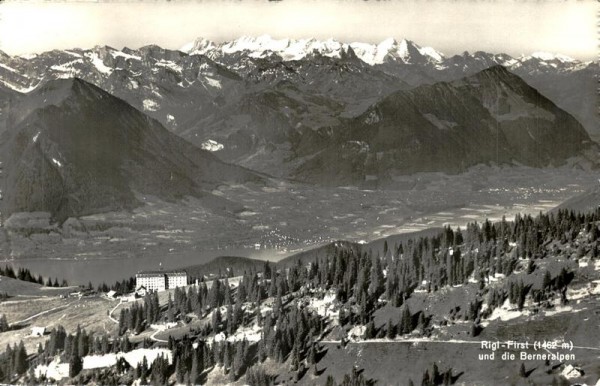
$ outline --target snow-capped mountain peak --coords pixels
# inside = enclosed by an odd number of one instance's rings
[[[262,35],[257,37],[242,36],[240,38],[224,44],[220,46],[221,52],[229,54],[239,52],[246,52],[250,51],[250,56],[254,56],[258,57],[263,56],[265,52],[278,52],[283,51],[288,47],[290,43],[289,39],[285,39],[277,40],[268,35]]]
[[[241,53],[253,58],[263,58],[273,54],[280,56],[284,60],[288,61],[295,60],[300,60],[316,53],[323,56],[334,58],[340,58],[351,49],[358,58],[371,65],[392,61],[398,61],[411,64],[424,63],[441,63],[445,58],[443,54],[430,47],[422,47],[409,40],[404,39],[399,41],[393,38],[388,38],[377,44],[355,42],[349,44],[330,38],[326,40],[308,39],[276,39],[268,35],[262,35],[257,37],[243,36],[234,40],[215,45],[212,41],[201,38],[182,47],[181,51],[191,54],[209,55],[212,59],[237,53]]]
[[[427,56],[433,59],[434,61],[439,62],[443,61],[445,57],[443,54],[436,50],[431,47],[421,47],[419,51],[422,55]]]
[[[194,41],[184,45],[180,49],[180,51],[190,54],[205,54],[209,51],[214,50],[216,47],[215,43],[207,39],[203,38],[199,38]]]
[[[543,61],[557,61],[570,63],[575,61],[574,59],[564,55],[558,54],[553,54],[553,53],[538,51],[540,52],[535,52],[530,55],[530,56],[525,58],[534,58]]]
[[[430,47],[421,47],[410,40],[404,39],[399,42],[393,38],[388,38],[376,45],[364,43],[351,43],[350,45],[360,59],[371,65],[380,64],[390,61],[398,61],[409,64],[413,64],[425,62],[439,63],[445,59],[444,55]]]
[[[223,43],[216,48],[222,54],[245,53],[250,57],[258,58],[267,56],[270,54],[277,54],[285,60],[299,60],[310,55],[315,52],[325,56],[336,57],[340,57],[346,46],[339,42],[333,39],[322,41],[311,39],[299,39],[295,40],[289,39],[275,39],[268,35],[262,35],[255,38],[245,36],[230,42]]]

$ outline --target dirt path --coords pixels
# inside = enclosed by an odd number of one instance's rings
[[[108,314],[108,318],[117,325],[120,322],[112,316],[113,312],[124,302],[121,301],[111,309]],[[157,338],[156,339],[156,335],[165,330],[161,330],[157,329],[151,334],[150,339],[156,342],[164,343],[168,343],[168,341]]]
[[[15,325],[24,323],[36,318],[42,315],[55,311],[66,308],[70,306],[76,302],[72,302],[67,304],[55,307],[41,312],[24,319],[13,323],[11,323],[11,325]]]
[[[154,336],[160,332],[165,331],[163,330],[155,330],[150,337],[151,340],[162,343],[168,343],[168,340],[165,340],[157,338]]]
[[[452,340],[434,340],[414,339],[392,340],[381,340],[376,339],[372,340],[350,341],[345,342],[348,344],[356,344],[385,343],[389,344],[394,343],[443,343],[466,344],[474,344],[481,345],[481,341]],[[343,342],[339,340],[323,340],[319,343],[332,344],[342,344]]]
[[[375,339],[373,340],[349,341],[345,344],[370,344],[377,343],[382,344],[405,343],[435,343],[458,344],[468,344],[481,345],[482,341],[454,340],[434,340],[414,339],[392,340],[381,340]],[[599,347],[576,346],[572,346],[573,349],[580,349],[585,350],[600,351]],[[343,342],[339,340],[323,340],[319,343],[330,344],[342,344]]]
[[[120,322],[112,317],[112,313],[122,304],[122,301],[120,301],[117,305],[110,310],[108,314],[108,318],[113,322],[117,324]]]

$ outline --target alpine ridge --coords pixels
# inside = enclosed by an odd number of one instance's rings
[[[209,192],[215,185],[228,181],[237,182],[262,181],[263,177],[239,167],[224,163],[209,152],[197,148],[167,130],[158,122],[97,87],[80,79],[62,79],[49,82],[23,97],[13,111],[19,112],[9,118],[9,127],[0,138],[3,170],[2,177],[2,214],[7,217],[16,212],[49,212],[59,221],[69,217],[105,211],[130,209],[141,204],[138,194],[148,194],[167,200],[175,200],[189,195],[204,198],[208,206],[221,209],[234,208],[234,204],[213,196]]]
[[[595,80],[598,70],[598,62],[583,62],[563,56],[539,52],[515,58],[505,54],[493,54],[479,51],[450,56],[407,40],[387,39],[378,44],[344,43],[331,39],[323,41],[315,39],[274,39],[266,35],[257,37],[243,37],[229,42],[217,43],[200,38],[177,51],[151,45],[136,49],[97,46],[91,49],[56,50],[26,57],[0,55],[0,132],[6,127],[7,112],[25,94],[42,87],[48,80],[78,77],[122,99],[157,120],[165,127],[198,147],[211,151],[222,160],[280,177],[307,176],[293,172],[311,156],[305,149],[324,138],[324,143],[316,143],[318,149],[331,142],[326,138],[351,119],[361,116],[374,104],[396,92],[444,82],[452,82],[478,73],[488,68],[500,65],[519,77],[581,123],[593,141],[600,139],[600,124],[596,110]],[[520,112],[533,113],[538,110],[525,109]]]
[[[311,155],[296,170],[300,178],[311,179],[323,183],[334,181],[345,183],[365,179],[378,180],[389,176],[390,172],[408,173],[441,171],[456,173],[480,163],[511,164],[516,163],[537,167],[562,165],[571,157],[584,154],[595,146],[581,125],[572,117],[502,66],[494,66],[468,77],[452,82],[442,82],[393,93],[370,107],[362,114],[345,122],[341,127],[323,135],[304,137],[297,147],[300,154]]]

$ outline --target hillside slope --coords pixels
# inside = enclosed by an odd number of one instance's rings
[[[360,181],[369,175],[380,178],[394,172],[407,174],[416,172],[439,171],[455,173],[479,163],[513,164],[518,163],[536,167],[562,165],[571,157],[580,156],[595,146],[582,126],[569,114],[562,110],[518,77],[499,65],[451,83],[441,82],[391,94],[372,106],[364,113],[327,133],[319,133],[303,137],[296,147],[298,156],[304,156],[306,160],[296,171],[297,177],[323,183]]]
[[[125,102],[80,79],[66,79],[49,82],[21,100],[10,119],[11,126],[0,138],[0,152],[4,168],[2,186],[4,197],[1,206],[4,217],[16,212],[47,211],[59,219],[91,213],[132,208],[139,205],[136,193],[154,195],[166,200],[174,200],[188,195],[204,197],[213,205],[228,206],[224,200],[212,196],[206,191],[223,182],[263,181],[263,177],[242,168],[224,163],[208,152],[199,149],[166,130],[160,123],[148,117]]]

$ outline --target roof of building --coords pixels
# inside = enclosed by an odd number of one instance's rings
[[[169,276],[187,276],[187,272],[185,271],[162,271],[159,270],[155,271],[141,271],[136,274],[136,277],[150,277]]]

